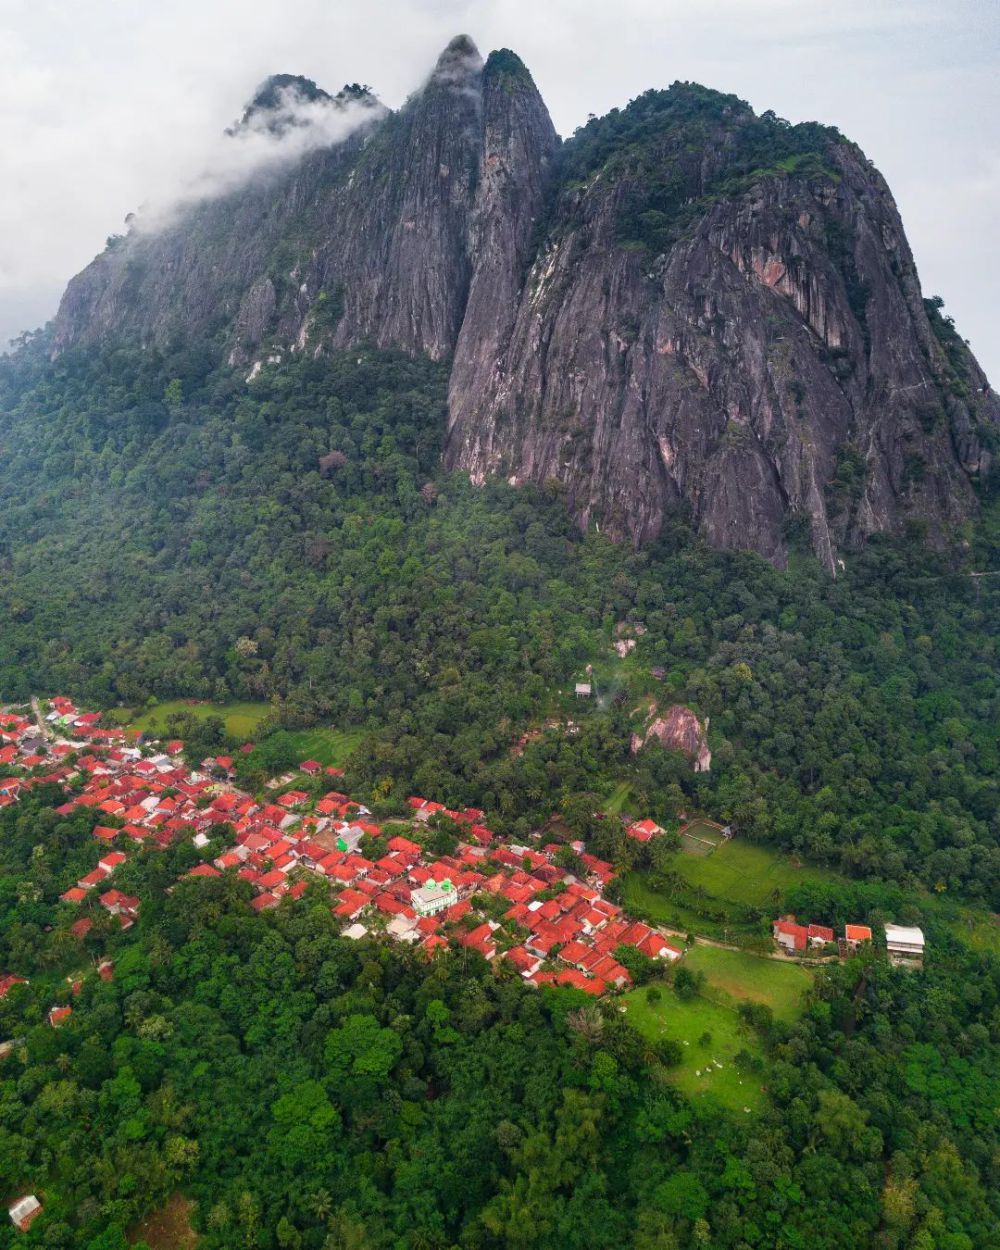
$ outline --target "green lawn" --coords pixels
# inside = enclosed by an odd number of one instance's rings
[[[705,856],[677,854],[671,867],[692,886],[699,886],[716,898],[767,910],[779,902],[782,892],[791,886],[810,879],[830,880],[834,874],[813,866],[798,866],[784,852],[734,839],[721,843],[714,852]]]
[[[741,1001],[750,1000],[764,1003],[770,1006],[777,1020],[788,1022],[796,1018],[800,1012],[804,993],[812,985],[812,975],[808,969],[792,962],[783,963],[744,952],[726,950],[708,946],[694,946],[685,957],[685,964],[691,971],[704,973],[706,977],[705,995],[722,1006],[735,1006]]]
[[[646,998],[647,987],[636,988],[621,998],[629,1022],[651,1041],[666,1038],[680,1043],[684,1053],[680,1065],[670,1070],[671,1078],[678,1088],[697,1105],[720,1105],[737,1114],[758,1110],[764,1101],[763,1084],[766,1073],[756,1072],[740,1073],[734,1065],[735,1055],[743,1051],[763,1062],[763,1047],[755,1034],[741,1022],[735,1011],[703,997],[682,1002],[668,984],[660,984],[661,1001],[651,1005]],[[702,1045],[700,1040],[705,1033],[712,1035],[709,1045]]]
[[[990,913],[970,908],[963,908],[960,918],[951,923],[952,931],[959,940],[976,951],[1000,954],[1000,921]]]
[[[341,766],[363,738],[363,732],[359,730],[347,730],[341,731],[328,728],[313,728],[305,730],[290,732],[289,736],[296,746],[298,763],[311,759],[325,766]]]
[[[170,700],[161,703],[136,715],[123,709],[111,713],[112,717],[129,728],[145,733],[162,734],[166,732],[166,722],[171,715],[181,713],[200,718],[216,715],[221,716],[225,721],[227,733],[241,739],[251,738],[257,726],[270,710],[270,704],[246,702],[219,704]]]
[[[631,782],[621,782],[602,805],[603,810],[607,816],[619,816],[631,792]]]
[[[707,926],[704,918],[698,911],[654,890],[641,872],[630,872],[623,879],[625,911],[643,915],[653,923],[687,931],[704,932],[708,927],[714,930],[717,926]]]
[[[719,845],[723,836],[719,829],[703,821],[696,820],[685,825],[681,832],[682,849],[689,854],[703,856],[713,853],[713,849]]]

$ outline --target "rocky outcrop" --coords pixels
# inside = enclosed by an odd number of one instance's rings
[[[70,283],[54,326],[53,351],[124,337],[165,348],[195,338],[254,376],[262,361],[364,341],[452,361],[446,463],[480,481],[499,474],[513,483],[557,481],[578,521],[637,544],[656,537],[670,513],[684,514],[714,546],[757,551],[781,567],[793,539],[805,538],[828,569],[869,535],[919,522],[940,546],[977,507],[972,482],[985,471],[1000,406],[971,355],[937,310],[925,304],[895,205],[882,177],[853,145],[823,126],[790,127],[731,98],[685,84],[641,97],[626,110],[592,122],[562,148],[526,67],[507,50],[482,60],[471,41],[461,36],[446,48],[425,86],[392,115],[359,87],[329,98],[309,81],[282,76],[263,85],[240,125],[293,98],[360,110],[351,136],[270,172],[237,192],[193,206],[175,223],[152,232],[137,225]]]
[[[563,192],[553,226],[529,273],[510,334],[495,343],[496,374],[474,403],[453,404],[447,458],[479,480],[496,473],[516,482],[559,480],[578,519],[638,544],[658,534],[667,513],[684,509],[712,545],[758,551],[779,566],[786,562],[789,521],[802,517],[819,558],[833,571],[838,551],[879,530],[899,530],[909,519],[923,518],[938,541],[976,508],[968,476],[984,463],[980,442],[964,446],[968,432],[990,417],[985,379],[968,355],[958,387],[928,320],[896,209],[880,177],[850,146],[835,143],[830,156],[836,175],[803,177],[782,171],[761,175],[739,195],[711,203],[668,250],[658,255],[619,242],[623,181],[597,176],[584,188]]]
[[[645,725],[642,732],[633,734],[631,740],[631,750],[634,755],[647,744],[656,741],[666,750],[680,751],[690,759],[696,772],[706,772],[710,770],[712,755],[707,743],[708,718],[703,725],[692,710],[682,705],[674,705],[661,713],[654,703],[648,707]]]

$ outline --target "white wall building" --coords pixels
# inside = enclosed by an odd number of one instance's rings
[[[887,952],[891,962],[920,962],[923,958],[925,941],[921,928],[886,924],[885,929]]]
[[[440,883],[429,881],[423,886],[411,892],[411,903],[419,916],[428,916],[444,910],[459,900],[457,894],[450,881],[446,879]]]

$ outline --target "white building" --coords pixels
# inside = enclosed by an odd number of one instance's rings
[[[416,921],[410,917],[401,914],[393,917],[386,927],[387,934],[397,940],[412,942],[419,941],[422,935],[416,926]]]
[[[575,693],[578,698],[586,698],[591,696],[592,690],[591,682],[580,682],[575,684]]]
[[[26,1231],[33,1220],[42,1209],[42,1205],[35,1195],[27,1195],[15,1200],[8,1208],[10,1218],[13,1224],[21,1231]]]
[[[450,880],[446,879],[440,883],[429,881],[423,886],[412,891],[410,898],[411,904],[420,916],[432,915],[444,910],[458,901],[457,894]]]
[[[891,962],[921,962],[923,958],[925,941],[921,928],[886,924],[885,929],[887,952]]]

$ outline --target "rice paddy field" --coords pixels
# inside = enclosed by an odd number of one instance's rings
[[[167,732],[167,722],[171,716],[180,713],[201,719],[216,715],[222,717],[228,734],[243,741],[252,741],[258,727],[271,708],[267,703],[242,702],[226,704],[171,699],[135,715],[125,708],[111,714],[118,722],[137,732],[160,736]],[[325,766],[341,766],[362,739],[362,732],[357,730],[340,730],[330,727],[314,727],[309,729],[290,732],[299,762],[312,759]]]
[[[811,865],[799,865],[785,854],[767,847],[749,843],[733,838],[718,845],[709,855],[677,854],[671,867],[690,885],[700,887],[715,898],[749,906],[767,908],[778,901],[785,890],[806,880],[832,880],[835,874]]]
[[[300,731],[293,731],[289,734],[296,746],[299,762],[311,759],[325,766],[341,767],[363,737],[362,731],[342,730],[317,727]]]
[[[137,713],[122,708],[110,714],[119,723],[139,732],[157,735],[165,733],[168,719],[173,715],[183,714],[202,719],[216,715],[221,716],[225,722],[227,734],[246,740],[252,737],[257,727],[271,709],[268,703],[241,702],[222,704],[179,699],[166,701]]]

